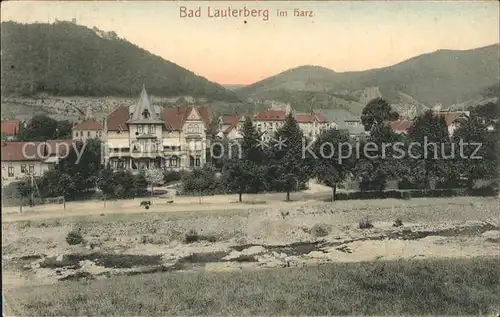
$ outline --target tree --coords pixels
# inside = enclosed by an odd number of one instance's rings
[[[350,146],[349,136],[335,129],[330,129],[319,136],[314,145],[314,153],[319,157],[312,161],[315,174],[318,180],[323,183],[332,188],[332,202],[335,201],[336,190],[338,183],[344,181],[350,171],[350,164],[352,159],[350,156],[349,149],[346,145]]]
[[[250,191],[253,187],[256,180],[260,180],[262,172],[260,166],[249,161],[236,159],[234,159],[229,162],[227,170],[227,187],[237,192],[239,196],[239,202],[243,201],[242,200],[242,194]]]
[[[385,100],[381,98],[375,98],[368,103],[363,109],[361,117],[361,121],[366,131],[371,131],[373,127],[377,125],[382,124],[387,121],[397,120],[399,116],[397,112],[393,111],[390,104]]]
[[[413,146],[410,153],[412,156],[410,164],[421,166],[424,172],[421,177],[428,186],[433,187],[430,181],[443,177],[449,174],[451,160],[447,161],[443,154],[447,153],[450,154],[451,148],[450,140],[448,132],[447,125],[443,116],[436,116],[433,111],[429,110],[415,120],[409,130],[409,139],[414,143],[420,146]]]
[[[461,123],[455,132],[452,139],[455,146],[455,157],[456,167],[459,173],[467,177],[469,189],[473,187],[474,180],[483,179],[494,179],[498,178],[499,162],[499,147],[498,141],[499,133],[498,129],[488,132],[486,124],[482,123],[478,117],[472,117]],[[460,149],[460,143],[467,144]]]
[[[275,138],[270,145],[270,162],[267,173],[275,188],[286,192],[286,200],[290,201],[290,192],[295,188],[297,189],[309,179],[310,171],[302,154],[303,134],[291,112],[286,118],[284,124],[277,132]]]
[[[154,185],[160,184],[163,183],[164,178],[164,174],[162,170],[160,169],[147,169],[145,172],[145,176],[148,182],[151,186],[151,196],[153,196],[154,190]]]
[[[30,121],[25,126],[21,125],[19,133],[19,139],[22,141],[45,141],[53,139],[66,139],[71,137],[71,132],[72,126],[70,122],[66,120],[62,121],[58,121],[44,114],[40,114],[32,117]]]

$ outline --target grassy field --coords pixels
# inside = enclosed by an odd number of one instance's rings
[[[275,269],[226,273],[169,273],[134,276],[87,282],[61,282],[56,285],[18,288],[6,291],[17,314],[25,316],[46,315],[60,316],[103,315],[307,315],[484,315],[499,312],[498,297],[500,290],[500,260],[475,258],[463,260],[423,260],[345,264],[331,264],[305,268]]]

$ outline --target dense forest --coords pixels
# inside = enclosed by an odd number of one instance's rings
[[[1,61],[2,65],[1,78],[2,94],[31,95],[42,92],[60,96],[136,96],[144,83],[152,95],[163,96],[172,96],[187,95],[195,97],[204,97],[210,100],[219,100],[233,102],[238,101],[238,97],[231,91],[169,61],[154,55],[119,37],[113,32],[104,32],[96,28],[92,29],[69,22],[56,22],[52,24],[43,23],[23,24],[12,22],[1,22]]]

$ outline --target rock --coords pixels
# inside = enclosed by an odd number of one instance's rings
[[[283,253],[282,252],[279,256],[279,258],[284,259],[287,257],[287,254]]]
[[[252,247],[245,249],[241,251],[241,255],[246,255],[248,256],[261,254],[267,251],[266,250],[264,247],[260,246],[252,246]]]
[[[309,257],[314,258],[322,258],[326,257],[325,253],[324,253],[320,251],[312,251],[306,255]]]
[[[56,260],[58,262],[62,262],[64,259],[64,255],[62,254],[58,256],[57,255]]]
[[[230,261],[235,259],[241,256],[242,254],[242,253],[235,250],[233,250],[230,254],[222,258],[222,260],[226,261]]]
[[[487,231],[482,234],[483,238],[484,238],[488,241],[493,242],[500,242],[500,231],[496,230],[489,230],[491,231]]]

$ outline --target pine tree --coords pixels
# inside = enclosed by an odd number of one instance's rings
[[[308,179],[311,171],[307,164],[302,152],[303,140],[303,134],[291,112],[285,119],[285,123],[277,132],[274,140],[271,145],[269,170],[268,174],[271,178],[272,183],[275,185],[275,189],[280,189],[286,191],[286,200],[290,201],[290,192],[295,188],[297,191],[301,185],[305,183]]]
[[[227,184],[229,188],[237,192],[239,196],[239,201],[241,202],[243,193],[251,191],[257,192],[262,188],[264,181],[264,168],[265,158],[264,153],[260,147],[259,136],[253,125],[251,120],[247,117],[243,129],[243,139],[241,143],[241,157],[232,157],[228,163],[226,171],[228,182]]]

